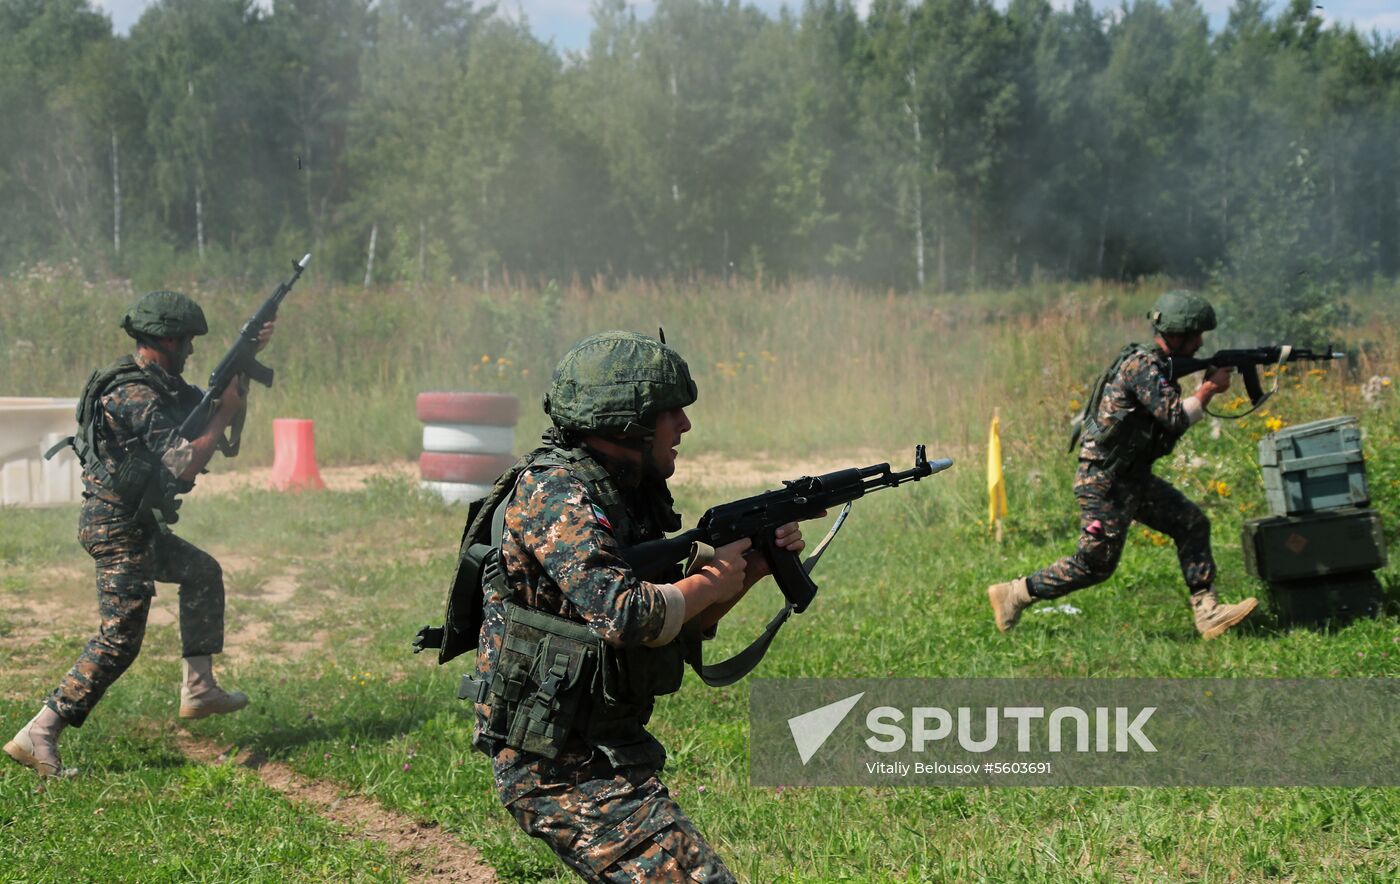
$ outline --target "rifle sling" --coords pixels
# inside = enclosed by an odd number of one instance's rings
[[[712,665],[704,665],[702,637],[691,630],[692,650],[687,657],[687,661],[702,680],[710,687],[723,687],[736,683],[750,673],[761,662],[778,631],[796,609],[790,601],[767,625],[759,636],[747,647],[728,659]],[[684,572],[687,577],[714,560],[715,555],[714,546],[698,541],[692,543]]]
[[[777,633],[794,611],[794,605],[788,602],[765,627],[761,634],[747,647],[728,659],[712,665],[703,664],[700,643],[696,642],[696,649],[688,661],[702,680],[710,687],[724,687],[735,683],[749,674],[761,662]]]

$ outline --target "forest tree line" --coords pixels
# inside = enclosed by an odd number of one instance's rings
[[[659,0],[645,21],[621,0],[597,0],[587,49],[565,53],[531,35],[528,24],[462,0],[274,0],[266,10],[246,0],[160,0],[123,36],[86,0],[0,0],[0,271],[69,259],[108,273],[268,274],[304,247],[315,251],[318,269],[346,282],[469,281],[715,276],[840,276],[868,286],[938,290],[1061,279],[1248,274],[1267,285],[1400,274],[1400,53],[1396,40],[1323,24],[1305,0],[1275,10],[1260,0],[1238,0],[1217,32],[1196,0],[1136,0],[1107,15],[1083,2],[1058,11],[1045,0],[1012,0],[1004,11],[986,0],[875,0],[863,16],[849,0],[812,0],[777,17],[725,0]]]

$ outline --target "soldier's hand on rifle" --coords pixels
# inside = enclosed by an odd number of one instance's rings
[[[225,417],[231,418],[246,406],[247,380],[241,375],[237,375],[230,381],[219,398],[219,413]]]
[[[275,319],[264,324],[258,334],[258,344],[257,351],[261,351],[267,344],[270,340],[273,334],[275,325]]]
[[[779,548],[792,553],[800,553],[805,547],[799,522],[791,522],[781,526],[775,530],[775,542]],[[745,578],[746,588],[750,587],[772,572],[766,557],[761,555],[749,555]],[[822,511],[816,518],[826,517],[826,511]]]
[[[1201,384],[1202,388],[1209,386],[1211,395],[1224,392],[1230,388],[1230,376],[1232,369],[1228,366],[1223,366],[1214,369],[1207,373]]]
[[[699,571],[711,581],[716,593],[715,602],[727,602],[742,594],[746,587],[745,575],[747,562],[745,555],[753,543],[747,537],[716,549],[714,559]]]

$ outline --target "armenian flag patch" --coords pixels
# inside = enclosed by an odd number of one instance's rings
[[[613,526],[602,509],[596,505],[592,505],[592,510],[595,518],[598,523],[611,532],[615,530]]]

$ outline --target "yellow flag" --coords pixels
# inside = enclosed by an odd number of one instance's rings
[[[1007,500],[1002,465],[1002,450],[1000,436],[1000,425],[999,414],[992,418],[989,437],[987,467],[987,479],[989,500],[988,517],[990,526],[995,526],[998,520],[1007,516]]]

